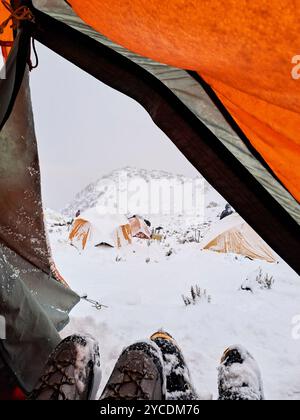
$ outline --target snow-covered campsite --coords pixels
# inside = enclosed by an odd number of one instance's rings
[[[120,172],[116,171],[92,184],[78,194],[75,198],[62,212],[46,210],[46,220],[53,256],[58,269],[71,288],[79,294],[103,305],[100,309],[83,299],[71,313],[71,322],[63,332],[64,336],[77,332],[90,333],[98,339],[100,344],[104,386],[120,353],[124,347],[141,338],[146,338],[159,329],[163,329],[173,335],[183,350],[195,385],[202,399],[217,398],[217,368],[223,351],[230,345],[240,344],[246,347],[256,359],[261,369],[267,399],[300,399],[300,341],[297,335],[297,316],[300,312],[299,302],[300,298],[299,278],[278,256],[275,264],[230,253],[219,253],[208,250],[201,250],[201,241],[218,221],[227,202],[206,183],[204,187],[203,211],[193,215],[177,214],[142,214],[151,224],[151,229],[159,229],[155,239],[133,238],[132,244],[120,247],[104,246],[87,246],[84,250],[70,243],[71,222],[78,210],[82,212],[97,207],[102,209],[114,202],[114,183]],[[130,179],[138,176],[148,183],[153,179],[167,179],[179,184],[188,179],[158,171],[141,171],[128,169]],[[135,195],[132,199],[140,210],[140,204]],[[163,206],[167,198],[162,197]]]

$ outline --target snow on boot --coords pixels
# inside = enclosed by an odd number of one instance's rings
[[[98,343],[91,336],[72,335],[61,342],[50,356],[43,375],[29,398],[31,400],[94,400],[99,387],[101,379],[100,358]]]
[[[262,380],[260,370],[253,356],[242,346],[232,346],[225,351],[222,357],[221,364],[218,370],[218,377],[219,400],[264,400],[264,394]]]
[[[166,397],[167,400],[197,400],[198,396],[191,382],[190,373],[185,361],[182,353],[172,336],[165,332],[161,331],[151,335],[151,340],[155,342],[161,350],[163,356],[167,390]]]
[[[125,349],[118,360],[100,399],[103,400],[161,400],[165,399],[165,391],[164,374],[162,356],[158,347],[153,342],[139,342]]]

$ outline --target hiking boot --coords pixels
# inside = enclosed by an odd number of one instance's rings
[[[264,400],[264,394],[262,380],[260,370],[253,356],[242,346],[232,346],[225,351],[222,357],[220,366],[218,369],[219,373],[218,378],[219,400]]]
[[[92,337],[86,336],[73,335],[67,338],[60,343],[51,355],[45,368],[45,372],[39,381],[35,389],[29,397],[30,400],[91,400],[95,399],[101,380],[100,357],[98,344]]]
[[[159,348],[153,343],[143,342],[139,342],[125,349],[118,360],[100,399],[103,400],[161,400],[165,399],[164,384],[164,372],[162,358]]]
[[[161,351],[163,356],[164,366],[166,378],[166,400],[197,400],[198,396],[192,384],[190,373],[181,350],[172,336],[165,332],[159,331],[151,336],[151,340],[157,344]]]

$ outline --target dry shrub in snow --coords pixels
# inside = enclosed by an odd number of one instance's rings
[[[275,282],[275,278],[267,273],[264,273],[262,269],[260,268],[259,272],[256,278],[256,281],[261,289],[264,289],[271,290]]]
[[[211,303],[211,296],[207,294],[207,290],[205,289],[202,290],[198,285],[194,285],[196,286],[191,286],[190,293],[188,296],[182,295],[183,303],[184,301],[185,306],[195,305],[199,303],[204,302]]]
[[[275,282],[275,278],[266,272],[265,273],[261,267],[259,269],[249,274],[248,276],[241,286],[241,290],[248,291],[252,292],[253,294],[256,289],[266,290],[270,290],[272,289]]]
[[[171,247],[166,253],[166,257],[170,257],[174,252],[174,251]]]

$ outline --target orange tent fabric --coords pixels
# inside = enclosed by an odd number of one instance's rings
[[[4,59],[6,60],[10,51],[11,47],[9,45],[13,40],[13,32],[11,28],[9,23],[4,30],[2,34],[0,30],[0,45]],[[9,11],[6,9],[2,3],[0,3],[0,24],[2,24],[10,15]]]
[[[91,230],[91,226],[89,222],[86,220],[79,218],[75,220],[72,230],[69,236],[70,241],[72,241],[76,238],[78,240],[82,242],[82,249],[84,250],[86,246]]]
[[[85,2],[78,0],[69,0],[77,14],[89,24],[112,40],[137,53],[167,64],[196,71],[209,83],[258,151],[283,183],[296,199],[300,200],[300,137],[299,133],[300,121],[299,107],[300,103],[300,81],[292,78],[293,57],[300,53],[300,12],[292,1],[284,0],[278,1],[264,0],[229,0],[223,3],[216,0],[175,0],[171,2],[159,0],[92,0]]]
[[[132,244],[132,237],[131,228],[129,224],[127,224],[119,227],[116,232],[116,240],[117,248],[121,248],[123,245]]]

